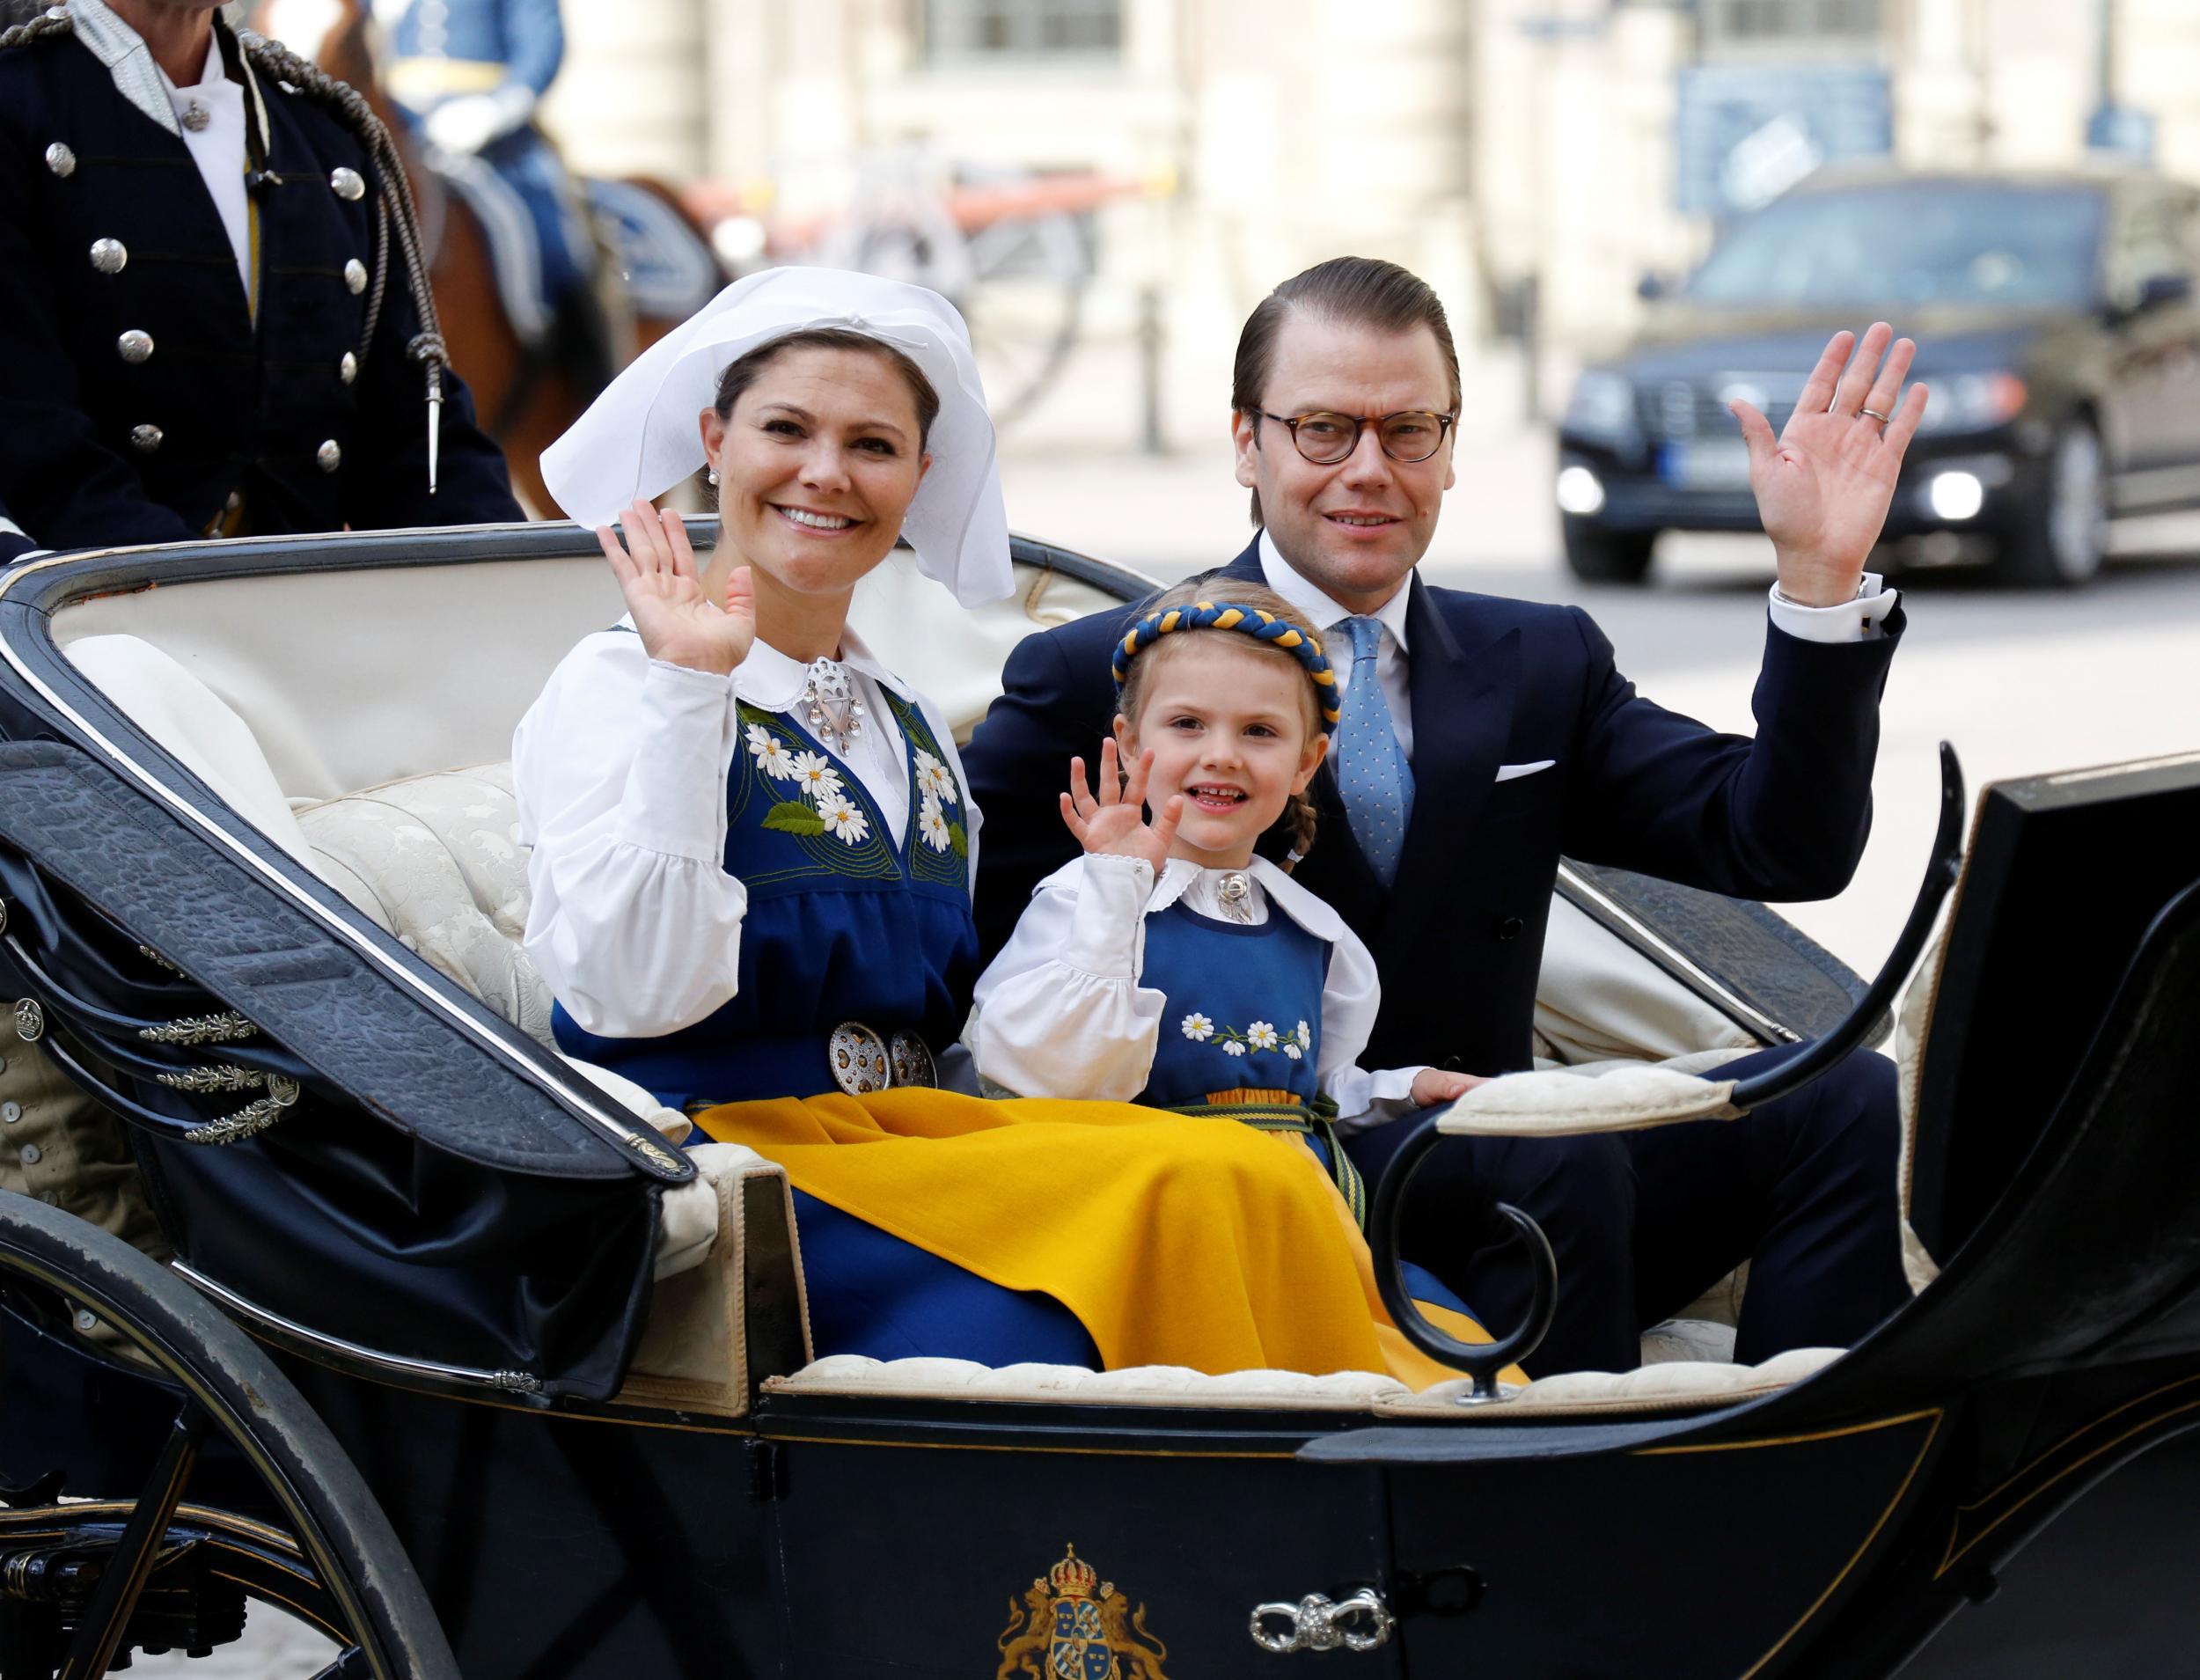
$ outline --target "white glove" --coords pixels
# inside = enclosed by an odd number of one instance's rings
[[[428,140],[437,149],[449,152],[471,155],[519,127],[531,114],[534,101],[527,88],[509,86],[492,92],[459,96],[438,104],[427,116],[423,125]]]

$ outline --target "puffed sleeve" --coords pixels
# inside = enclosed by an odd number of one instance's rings
[[[658,1037],[702,1020],[736,994],[745,887],[723,869],[728,776],[737,743],[731,679],[649,661],[634,635],[617,631],[588,637],[561,664],[519,726],[514,743],[515,783],[532,896],[524,945],[559,1001],[584,1030],[609,1037]]]
[[[1412,1108],[1412,1084],[1422,1066],[1368,1072],[1359,1066],[1376,1018],[1381,996],[1375,961],[1363,943],[1346,928],[1334,943],[1323,997],[1318,1077],[1321,1090],[1338,1104],[1337,1127],[1347,1133],[1394,1120]]]
[[[965,1041],[981,1076],[1023,1096],[1130,1102],[1148,1084],[1166,994],[1140,986],[1146,909],[1155,882],[1150,864],[1125,856],[1085,856],[1054,874],[1038,886],[1007,944],[980,977]]]

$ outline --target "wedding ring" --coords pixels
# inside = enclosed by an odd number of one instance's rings
[[[1868,417],[1877,421],[1883,425],[1888,424],[1891,416],[1866,407],[1859,409],[1857,417]]]

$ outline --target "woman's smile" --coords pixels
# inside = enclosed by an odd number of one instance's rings
[[[829,536],[839,535],[867,522],[851,516],[803,507],[774,503],[770,504],[788,523],[803,531]]]

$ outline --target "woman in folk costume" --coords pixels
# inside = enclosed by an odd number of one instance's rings
[[[964,324],[947,301],[923,289],[849,273],[776,268],[739,282],[628,368],[542,462],[553,494],[599,534],[630,611],[618,627],[586,637],[561,664],[517,732],[514,762],[533,896],[524,942],[554,994],[560,1047],[629,1075],[696,1120],[697,1138],[742,1142],[783,1163],[794,1185],[814,1339],[820,1353],[1318,1371],[1393,1366],[1417,1385],[1447,1374],[1412,1354],[1382,1317],[1359,1233],[1323,1175],[1249,1127],[1112,1103],[982,1100],[935,1089],[931,1051],[952,1041],[974,978],[977,943],[969,897],[979,826],[944,717],[875,660],[845,621],[854,586],[905,537],[922,569],[970,607],[1008,594],[1012,581],[993,434]],[[708,465],[719,481],[721,539],[699,564],[677,519],[644,501]]]

